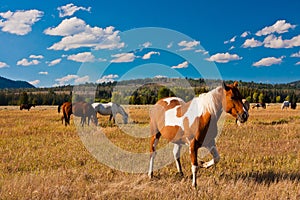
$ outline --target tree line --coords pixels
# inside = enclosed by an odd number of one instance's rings
[[[197,79],[185,79],[182,83],[179,79],[163,78],[158,79],[141,79],[118,82],[97,84],[91,83],[80,85],[78,90],[74,90],[74,86],[69,85],[65,86],[49,88],[12,89],[6,89],[0,90],[0,105],[19,105],[23,103],[30,103],[38,105],[58,105],[68,101],[76,101],[83,100],[91,103],[95,101],[98,102],[110,102],[110,101],[121,104],[154,104],[160,99],[164,97],[176,96],[181,98],[186,101],[190,100],[195,96],[208,91],[217,86],[220,82],[211,80]],[[247,99],[251,103],[261,102],[268,103],[280,103],[286,100],[293,102],[300,102],[300,85],[298,82],[291,84],[274,84],[276,85],[239,81],[239,89],[243,97]],[[91,95],[84,95],[88,88],[92,88]],[[226,83],[231,83],[234,81],[226,81]],[[185,87],[187,82],[190,87]]]

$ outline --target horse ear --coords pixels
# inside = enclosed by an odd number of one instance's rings
[[[233,86],[237,88],[238,86],[238,82],[236,80],[233,84]]]
[[[224,80],[222,83],[223,90],[224,89],[227,91],[231,89],[226,85],[225,81]]]

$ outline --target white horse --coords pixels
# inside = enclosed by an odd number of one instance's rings
[[[97,112],[102,115],[110,115],[109,121],[111,121],[111,119],[113,119],[113,123],[115,123],[115,120],[116,116],[118,113],[122,115],[123,116],[123,120],[124,124],[127,124],[128,122],[128,115],[125,111],[120,105],[115,103],[110,102],[105,104],[99,103],[93,103],[92,105],[96,112]]]
[[[284,101],[281,107],[281,109],[287,108],[285,109],[289,108],[289,103],[290,105],[289,101]]]

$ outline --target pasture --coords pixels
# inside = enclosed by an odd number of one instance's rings
[[[188,152],[184,153],[181,159],[184,174],[183,178],[175,176],[177,171],[175,162],[161,169],[154,172],[155,178],[149,181],[147,174],[133,174],[112,169],[96,160],[85,147],[80,139],[72,119],[71,126],[66,127],[61,122],[61,115],[57,113],[57,106],[37,106],[29,111],[20,111],[18,106],[0,107],[0,199],[300,199],[300,112],[299,107],[295,110],[280,110],[281,104],[273,104],[264,109],[250,109],[249,121],[239,127],[235,123],[235,119],[230,116],[226,117],[222,132],[216,144],[221,157],[220,162],[214,167],[207,169],[199,169],[197,178],[198,186],[195,190],[191,185],[191,166]],[[133,152],[149,152],[149,146],[150,138],[136,138],[123,133],[118,126],[109,124],[107,116],[99,116],[99,123],[107,137],[116,145],[123,149]],[[142,127],[146,126],[149,120],[148,113],[149,106],[129,106],[125,108],[129,113],[129,129],[131,124]],[[161,139],[158,148],[166,144],[165,140]],[[120,117],[116,121],[123,121]],[[148,160],[145,165],[149,165]]]

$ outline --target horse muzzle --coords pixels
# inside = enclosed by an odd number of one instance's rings
[[[241,114],[238,113],[237,116],[237,120],[242,123],[246,122],[249,116],[248,112],[246,111],[245,111]]]

